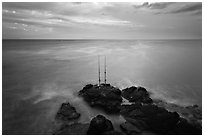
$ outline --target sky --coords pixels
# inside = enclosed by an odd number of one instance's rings
[[[149,2],[141,3],[133,3],[115,2],[111,3],[91,2],[65,2],[67,3],[59,2],[60,3],[52,2],[2,2],[2,29],[3,39],[202,39],[202,3],[187,3],[181,2],[177,3],[173,2],[147,3]]]

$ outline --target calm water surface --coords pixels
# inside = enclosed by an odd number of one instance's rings
[[[3,82],[2,89],[3,115],[2,119],[3,123],[3,134],[51,134],[54,127],[54,117],[62,102],[68,101],[73,104],[82,115],[80,119],[81,122],[88,122],[94,116],[100,113],[105,115],[115,123],[119,123],[124,120],[121,116],[107,115],[103,112],[99,110],[90,108],[82,99],[77,96],[77,92],[89,83],[97,83],[97,55],[101,55],[101,62],[104,54],[107,58],[107,77],[109,83],[122,89],[131,86],[143,86],[151,92],[151,97],[155,99],[160,99],[183,106],[195,104],[202,105],[202,40],[109,40],[70,40],[68,41],[30,40],[3,41],[2,56]],[[100,66],[103,68],[103,64]]]

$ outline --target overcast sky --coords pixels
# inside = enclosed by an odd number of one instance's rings
[[[35,39],[42,38],[49,39],[47,38],[62,39],[114,39],[183,39],[202,38],[202,3],[38,3],[40,2],[32,3],[12,3],[3,3],[2,10],[2,31],[4,39]]]

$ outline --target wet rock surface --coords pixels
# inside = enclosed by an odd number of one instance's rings
[[[78,118],[79,120],[80,115],[72,105],[68,102],[64,103],[63,102],[57,113],[55,118],[58,126],[58,128],[54,131],[53,132],[54,135],[85,135],[88,129],[89,124],[85,123],[78,123]]]
[[[85,124],[79,123],[76,123],[68,125],[64,125],[55,133],[53,134],[57,135],[86,135],[88,130],[89,124],[90,123]]]
[[[130,124],[132,123],[126,122],[124,124],[123,122],[120,126],[120,127],[125,133],[129,135],[133,135],[141,133],[141,130],[136,127],[137,126]]]
[[[186,119],[180,118],[179,122],[173,130],[169,132],[169,134],[178,135],[202,135],[202,128],[199,127],[189,123]]]
[[[143,130],[148,130],[153,132],[157,134],[201,134],[201,130],[195,126],[192,125],[179,116],[180,115],[176,112],[170,112],[165,109],[166,108],[159,107],[155,105],[151,104],[145,105],[136,104],[132,105],[126,105],[121,107],[121,113],[125,118],[126,120],[137,127],[138,129]],[[191,128],[191,129],[189,132],[188,130]]]
[[[64,121],[68,120],[72,120],[77,119],[80,117],[80,114],[76,112],[76,109],[67,102],[68,103],[62,103],[61,107],[60,108],[57,113],[56,118],[57,119],[62,120],[66,120]]]
[[[167,103],[161,100],[154,100],[154,103],[158,106],[165,108],[170,111],[176,111],[181,117],[186,119],[189,122],[194,125],[201,129],[202,129],[201,124],[202,126],[202,108],[197,105],[187,106],[180,106],[175,104]]]
[[[111,121],[107,119],[102,115],[98,115],[91,120],[89,128],[87,132],[88,135],[95,135],[110,134],[117,134],[120,132],[115,131]]]
[[[148,103],[152,103],[153,101],[149,96],[149,94],[146,89],[142,87],[137,87],[133,86],[129,88],[127,88],[122,90],[122,96],[126,99],[130,101],[128,102],[135,102]]]
[[[101,84],[101,86],[94,85],[88,84],[90,85],[86,85],[79,93],[85,100],[86,101],[93,107],[100,107],[104,109],[107,113],[118,113],[120,111],[120,107],[122,100],[121,93],[120,89],[114,87],[109,84]]]

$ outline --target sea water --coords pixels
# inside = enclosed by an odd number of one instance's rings
[[[155,99],[159,99],[182,106],[186,106],[196,104],[202,106],[202,40],[3,40],[2,45],[2,110],[3,134],[52,134],[52,130],[55,122],[55,116],[62,102],[69,101],[81,115],[80,122],[87,123],[90,119],[98,114],[103,114],[114,123],[123,122],[123,117],[116,115],[110,115],[106,114],[101,110],[92,108],[78,96],[78,91],[82,89],[85,85],[90,83],[95,84],[98,82],[98,56],[100,56],[101,66],[101,79],[104,80],[103,72],[104,70],[104,56],[106,56],[107,70],[107,82],[122,89],[132,86],[144,86],[151,94],[151,98]]]

